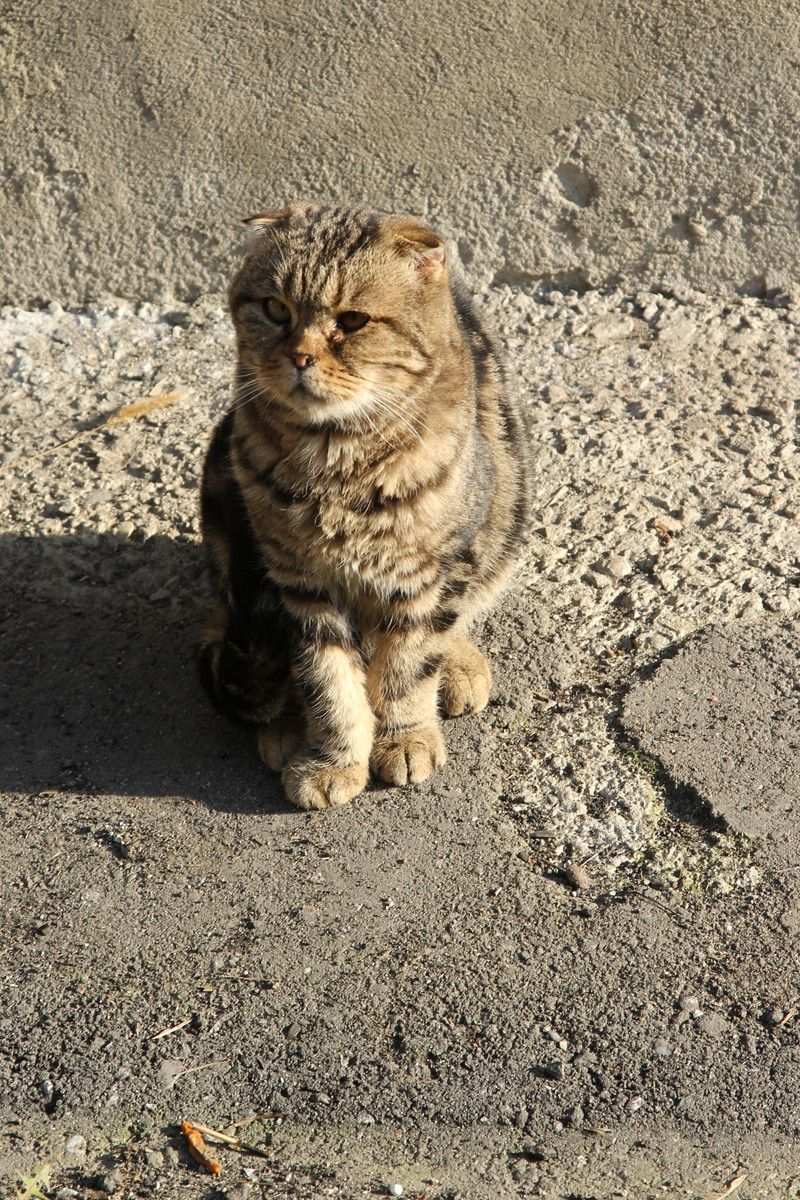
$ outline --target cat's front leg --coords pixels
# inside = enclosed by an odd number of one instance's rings
[[[308,737],[308,746],[289,761],[283,769],[282,780],[289,799],[304,810],[342,805],[362,791],[369,779],[369,765],[375,722],[366,694],[364,668],[360,652],[344,617],[333,609],[323,611],[317,600],[314,613],[306,611],[302,636],[295,655],[295,671],[305,702]]]
[[[369,668],[367,684],[369,698],[379,722],[372,753],[372,766],[376,774],[385,781],[399,785],[420,782],[445,762],[446,754],[437,708],[439,677],[443,656],[442,639],[427,628],[414,627],[402,629],[387,629],[380,634]]]

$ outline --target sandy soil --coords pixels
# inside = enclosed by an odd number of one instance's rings
[[[716,1196],[743,1173],[738,1198],[794,1196],[800,1181],[800,851],[795,803],[798,736],[796,634],[800,591],[797,312],[683,289],[541,294],[502,285],[478,298],[501,330],[529,412],[535,459],[535,521],[517,583],[482,634],[496,671],[493,699],[484,715],[447,723],[448,765],[420,788],[371,790],[342,811],[309,816],[290,809],[245,735],[209,710],[194,678],[191,643],[208,600],[198,543],[197,481],[209,428],[227,403],[233,346],[219,296],[190,305],[99,303],[87,309],[1,310],[3,557],[0,906],[0,1156],[8,1178],[52,1162],[51,1196],[381,1196],[396,1181],[413,1197]],[[186,1117],[223,1129],[236,1120],[271,1157],[244,1159],[224,1149],[217,1180],[188,1159],[178,1125]]]

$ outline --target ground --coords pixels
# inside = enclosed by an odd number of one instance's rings
[[[197,485],[208,433],[228,402],[233,342],[220,296],[160,305],[111,300],[82,309],[0,309],[2,556],[0,939],[0,1168],[12,1183],[51,1163],[49,1196],[356,1197],[386,1194],[395,1181],[413,1198],[720,1196],[736,1181],[737,1200],[800,1193],[800,850],[795,803],[800,726],[796,640],[800,587],[797,314],[793,308],[669,287],[561,293],[495,285],[477,297],[502,334],[528,415],[534,464],[534,522],[515,584],[480,635],[496,677],[487,711],[447,723],[448,764],[418,788],[373,788],[341,810],[311,815],[292,810],[246,735],[210,710],[195,678],[191,646],[209,603],[198,540]],[[214,1178],[186,1156],[183,1118],[238,1132],[270,1155],[252,1159],[219,1147],[222,1173]]]

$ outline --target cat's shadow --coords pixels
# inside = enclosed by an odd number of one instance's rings
[[[144,542],[121,542],[112,535],[16,537],[0,534],[0,792],[71,791],[121,797],[188,797],[214,809],[235,812],[297,812],[287,802],[278,778],[258,760],[252,735],[215,712],[199,683],[192,651],[199,629],[212,606],[199,545],[185,538],[156,537]],[[437,781],[466,787],[495,707],[503,716],[509,699],[560,685],[553,672],[571,664],[569,647],[553,644],[544,613],[530,612],[530,602],[511,593],[487,622],[482,641],[491,656],[496,696],[486,716],[448,723],[449,765]]]
[[[186,796],[215,808],[239,811],[289,811],[279,780],[258,761],[252,737],[214,712],[199,684],[193,658],[193,643],[210,603],[198,545],[181,539],[157,538],[143,544],[122,543],[110,535],[17,538],[3,534],[0,543],[0,791],[34,793],[50,789],[122,796]]]

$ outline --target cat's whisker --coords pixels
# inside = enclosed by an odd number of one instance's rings
[[[375,390],[374,394],[396,415],[407,420],[411,420],[414,425],[420,427],[429,433],[433,432],[424,420],[415,400],[406,394],[394,389],[383,388],[379,390]],[[416,410],[412,419],[408,412],[409,408]]]
[[[399,407],[381,393],[372,390],[369,394],[370,407],[386,416],[418,441],[423,441],[420,431],[404,412],[400,411]],[[424,422],[420,422],[423,428],[428,429]]]

